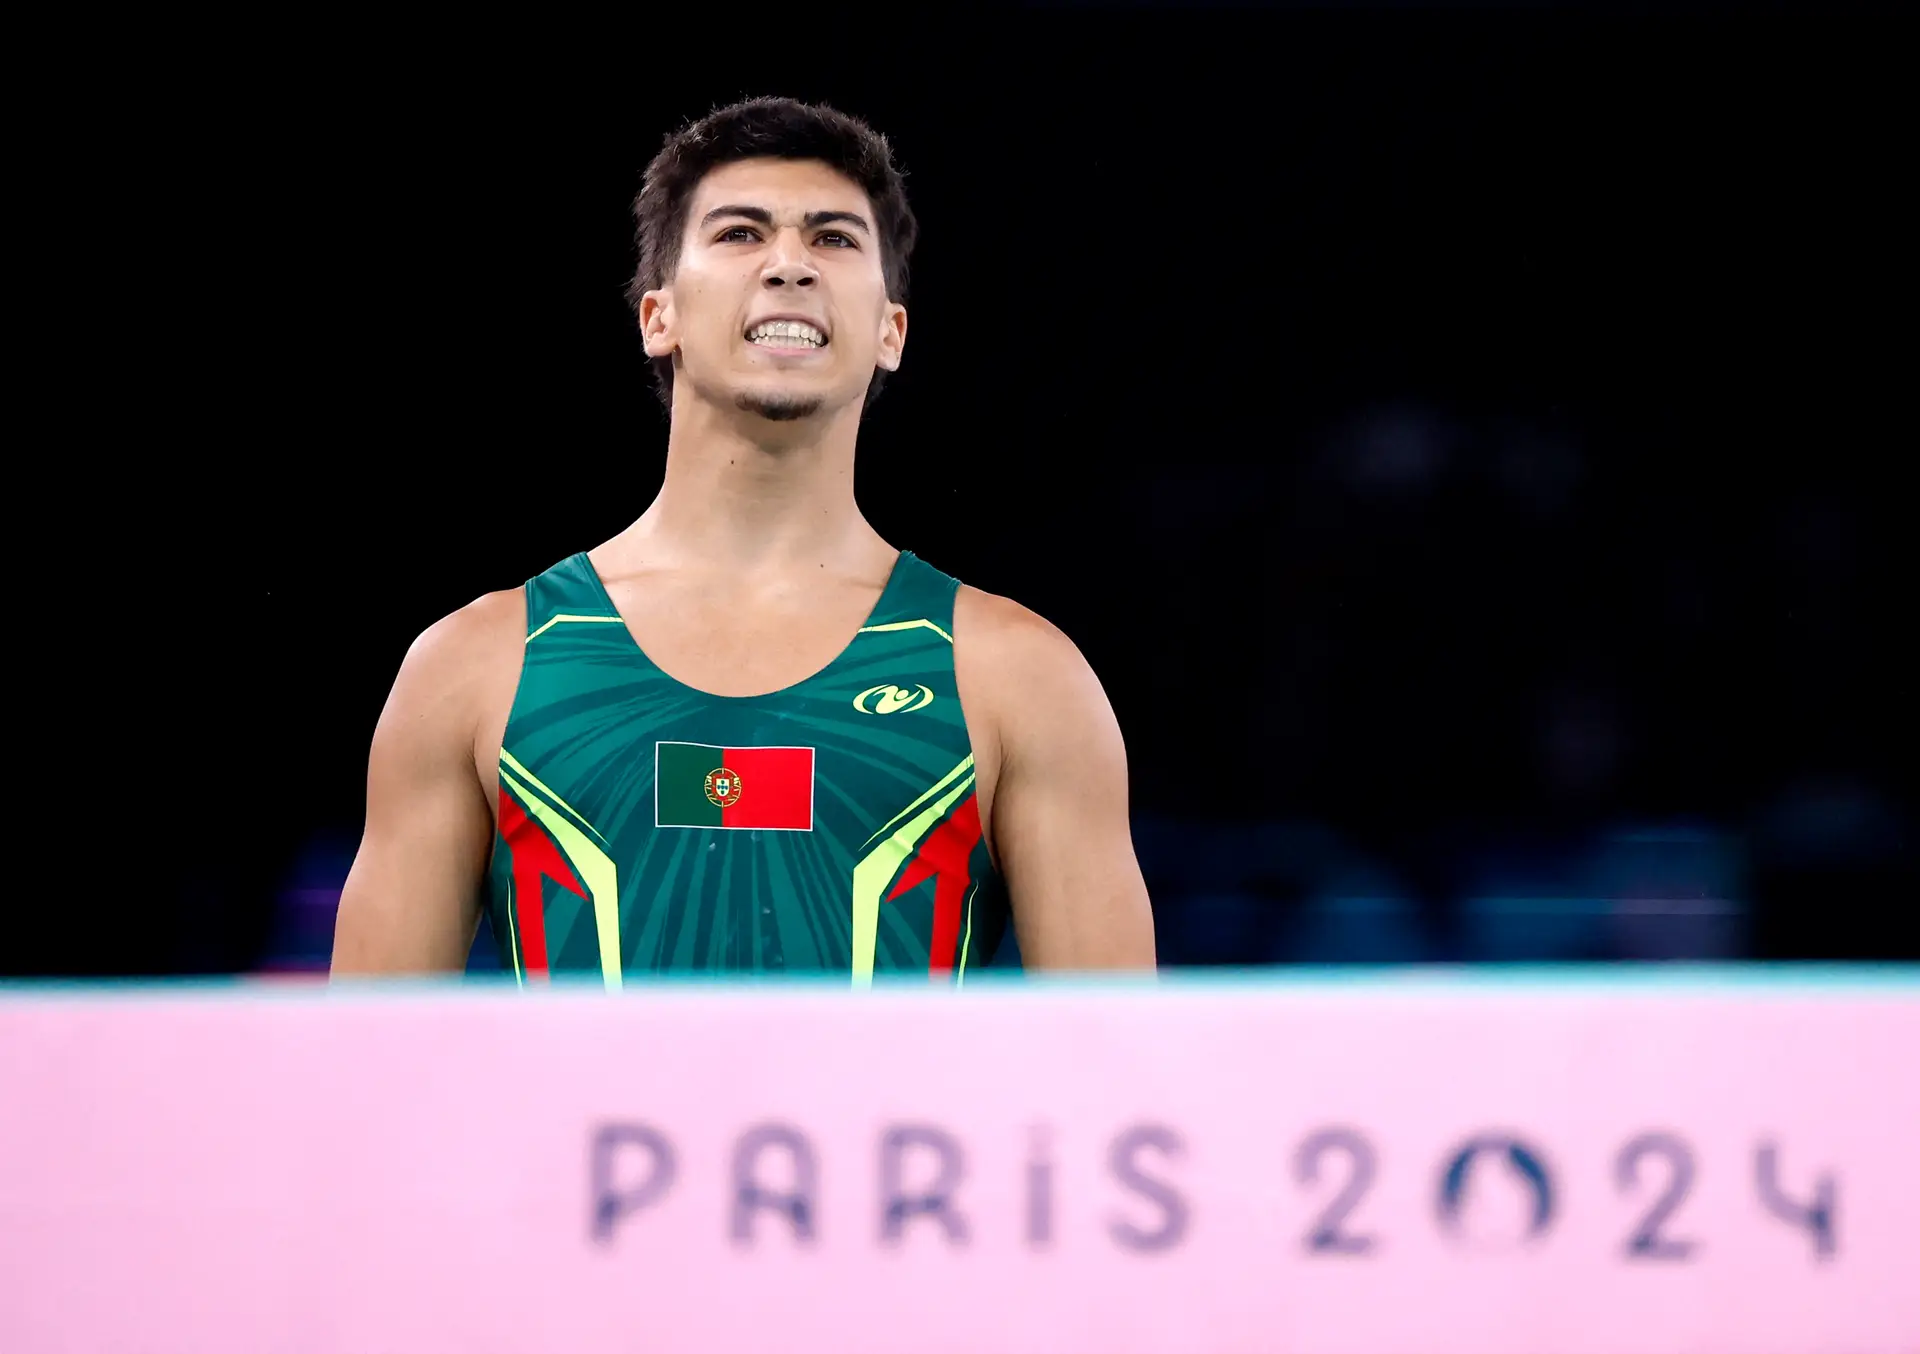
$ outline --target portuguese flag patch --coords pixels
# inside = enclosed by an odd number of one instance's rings
[[[729,748],[681,742],[656,742],[656,826],[673,827],[812,831],[815,749],[808,747]]]

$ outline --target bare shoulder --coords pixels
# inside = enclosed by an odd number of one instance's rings
[[[1003,648],[1022,648],[1060,646],[1072,651],[1072,643],[1064,633],[1042,616],[1012,599],[961,583],[955,598],[956,630],[965,629],[969,642]]]
[[[395,720],[425,725],[437,731],[470,733],[487,725],[503,689],[509,693],[517,680],[524,643],[525,603],[523,590],[516,588],[487,593],[432,623],[413,640],[400,666],[383,722]]]
[[[1049,733],[1065,736],[1111,727],[1113,716],[1101,682],[1076,644],[1056,625],[1013,599],[962,585],[955,601],[955,664],[962,681],[976,699],[985,698],[985,713],[1003,744],[1030,732],[1046,740]]]
[[[524,590],[518,587],[486,593],[436,621],[415,637],[405,662],[453,677],[473,664],[510,653],[524,644],[526,608]]]

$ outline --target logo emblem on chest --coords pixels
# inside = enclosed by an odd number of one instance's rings
[[[739,776],[729,768],[721,767],[706,774],[704,787],[706,797],[711,803],[724,808],[735,804],[741,797],[741,786]]]
[[[859,712],[876,715],[910,712],[924,708],[934,700],[934,694],[929,687],[913,684],[904,688],[894,684],[883,684],[869,688],[853,698],[852,704]]]

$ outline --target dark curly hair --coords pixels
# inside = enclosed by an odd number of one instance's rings
[[[903,179],[887,139],[860,121],[831,108],[783,98],[757,98],[719,108],[671,135],[647,168],[633,207],[639,263],[625,293],[636,315],[643,295],[664,285],[677,266],[691,200],[699,182],[716,167],[738,160],[761,157],[824,162],[860,186],[872,205],[888,299],[905,304],[909,262],[918,227],[906,197]],[[656,388],[670,411],[674,364],[670,358],[652,359]],[[885,373],[876,369],[865,398],[869,405],[878,395]]]

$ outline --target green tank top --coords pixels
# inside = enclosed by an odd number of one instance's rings
[[[779,692],[740,699],[710,695],[680,684],[652,663],[633,638],[585,554],[575,555],[528,582],[525,658],[500,753],[498,814],[485,908],[503,960],[523,983],[558,973],[598,974],[612,987],[629,974],[709,972],[838,973],[863,986],[877,975],[912,974],[954,984],[993,955],[1008,922],[1006,895],[984,848],[970,741],[954,683],[952,622],[957,580],[902,552],[868,621],[827,668]]]

